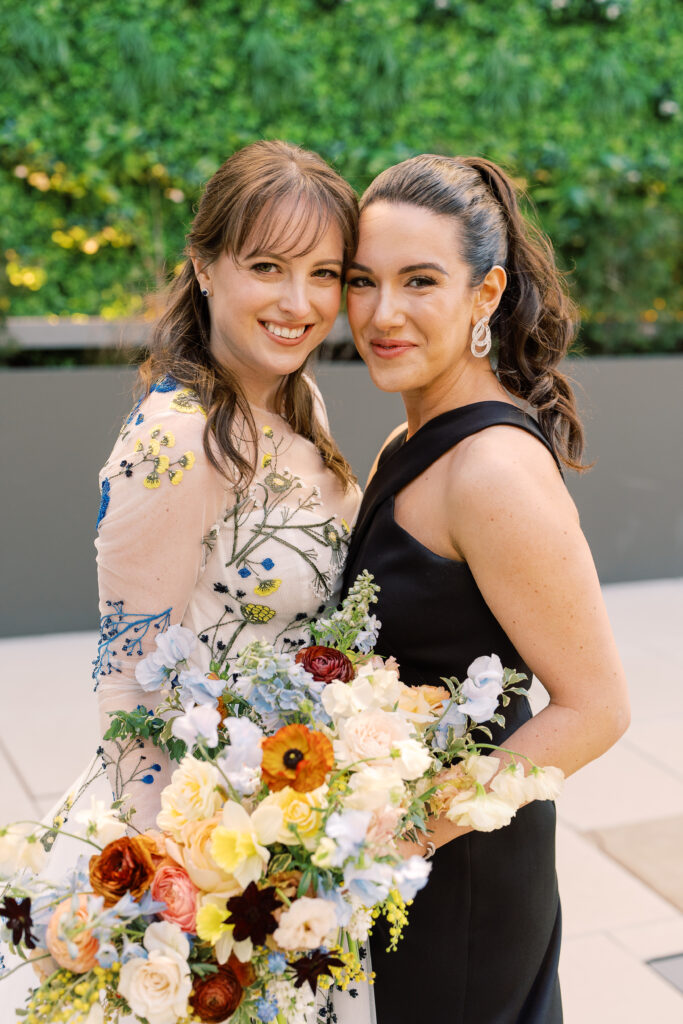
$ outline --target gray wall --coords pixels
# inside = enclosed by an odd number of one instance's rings
[[[96,628],[98,620],[93,536],[99,500],[96,476],[113,443],[121,421],[130,406],[133,372],[113,367],[54,370],[8,370],[0,372],[0,406],[2,503],[0,636]],[[683,575],[683,505],[681,501],[683,421],[683,357],[643,357],[571,361],[568,368],[577,381],[589,439],[589,458],[597,460],[595,469],[581,477],[571,475],[569,482],[603,582]],[[322,363],[316,374],[326,398],[333,432],[363,482],[379,444],[404,415],[400,398],[374,390],[362,364]]]

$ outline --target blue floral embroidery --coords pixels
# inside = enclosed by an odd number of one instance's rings
[[[246,567],[244,567],[238,571],[238,575],[243,578],[248,578],[251,574],[251,570]]]
[[[273,569],[275,564],[273,560],[269,557],[262,560],[261,564],[266,571],[269,571]]]
[[[141,781],[146,784],[152,784],[155,780],[153,775],[149,774],[142,777]],[[149,766],[151,771],[161,772],[161,766],[156,763]]]
[[[139,413],[135,421],[136,426],[141,424],[144,420],[144,414],[140,413]]]
[[[105,516],[110,502],[110,482],[108,478],[106,478],[102,481],[101,490],[101,499],[96,524],[96,531],[99,527],[102,520]]]
[[[129,657],[142,655],[142,642],[151,628],[161,632],[170,626],[171,607],[160,613],[138,614],[123,612],[123,601],[106,602],[112,610],[101,617],[100,628],[100,640],[92,674],[96,690],[101,676],[122,671],[111,660],[120,653]]]
[[[154,382],[150,389],[150,393],[158,392],[161,393],[167,393],[176,390],[178,385],[175,379],[170,374],[166,374],[163,378],[160,378]]]

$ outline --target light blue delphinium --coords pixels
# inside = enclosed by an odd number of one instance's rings
[[[287,966],[286,954],[279,952],[271,952],[268,956],[268,967],[270,972],[274,975],[278,975],[283,974]]]
[[[256,1002],[255,1007],[260,1020],[265,1024],[269,1024],[277,1018],[278,1012],[278,1003],[274,1000],[267,1000],[261,997]]]

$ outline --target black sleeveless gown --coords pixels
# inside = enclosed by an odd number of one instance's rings
[[[440,848],[433,857],[431,877],[410,908],[409,923],[395,953],[387,953],[388,929],[383,918],[373,928],[371,951],[378,1024],[562,1024],[562,1010],[557,970],[560,950],[561,920],[555,865],[555,806],[548,801],[531,803],[519,811],[509,826],[490,833],[472,832]],[[526,672],[530,683],[531,673],[490,611],[466,564],[437,556],[394,521],[394,495],[462,439],[491,425],[506,424],[525,429],[553,451],[533,419],[509,404],[489,401],[465,406],[435,417],[406,441],[404,433],[385,447],[376,473],[365,494],[349,552],[345,578],[345,591],[361,570],[368,569],[382,589],[375,609],[382,625],[376,653],[397,657],[406,684],[438,684],[442,676],[456,675],[462,682],[472,661],[480,655],[498,654],[504,666]],[[499,743],[532,716],[526,696],[513,697],[505,713],[506,727],[494,727],[494,742]]]

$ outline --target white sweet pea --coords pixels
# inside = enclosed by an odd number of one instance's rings
[[[493,756],[487,756],[476,754],[470,754],[462,761],[462,766],[466,774],[474,783],[478,783],[484,786],[489,783],[500,767],[500,759]]]
[[[133,958],[122,965],[119,977],[118,990],[128,1002],[133,1014],[146,1019],[149,1024],[176,1024],[177,1020],[186,1016],[188,1011],[188,999],[193,985],[188,964],[175,955],[169,956],[154,948],[147,959]]]
[[[335,841],[329,837],[325,836],[317,843],[315,851],[311,856],[311,860],[314,865],[321,868],[327,868],[335,865],[338,859],[337,852],[337,845]]]
[[[244,889],[252,881],[256,882],[261,876],[270,858],[270,853],[266,847],[277,840],[283,820],[283,812],[276,804],[258,806],[251,816],[241,805],[229,800],[222,809],[221,822],[214,831],[211,846],[211,854],[217,864],[236,879]]]
[[[422,742],[409,738],[394,743],[392,751],[398,751],[399,755],[394,762],[402,778],[406,780],[414,780],[424,775],[431,765],[432,759],[428,750]]]
[[[0,831],[0,876],[8,877],[23,869],[27,869],[34,874],[39,874],[45,865],[47,858],[47,854],[37,836],[33,834],[31,825],[18,823],[8,826]]]
[[[460,826],[468,826],[478,831],[488,832],[508,825],[515,814],[517,808],[500,798],[497,794],[481,790],[470,790],[459,794],[452,799],[445,813],[449,820]]]
[[[459,710],[477,723],[482,723],[489,720],[496,711],[503,688],[503,666],[498,656],[494,654],[490,656],[483,656],[476,659],[468,668],[468,677],[462,685],[461,693],[466,699],[464,703],[459,705]]]
[[[337,917],[334,904],[328,900],[303,896],[297,899],[281,915],[278,928],[273,934],[274,941],[284,949],[295,950],[312,950],[324,944],[326,939],[331,941],[337,930]]]
[[[395,670],[383,668],[376,669],[367,664],[359,667],[356,677],[348,683],[334,682],[327,685],[322,692],[321,699],[324,708],[335,721],[352,717],[364,711],[377,710],[391,711],[396,705],[399,699],[403,685],[400,681]]]
[[[527,800],[555,800],[560,795],[564,782],[564,774],[561,769],[551,766],[542,768],[533,766],[529,771],[525,780],[525,795]]]
[[[221,721],[221,714],[217,709],[207,704],[202,704],[192,708],[184,714],[173,719],[171,730],[173,735],[182,740],[191,748],[198,738],[202,738],[206,743],[208,747],[215,748],[218,744],[218,726]]]
[[[138,662],[135,668],[135,673],[136,679],[141,688],[146,692],[151,692],[159,689],[166,683],[169,677],[169,673],[162,661],[159,660],[158,652],[153,652],[141,661]]]
[[[216,762],[230,784],[240,796],[252,795],[260,786],[261,778],[260,766],[262,761],[262,745],[263,733],[261,729],[245,717],[227,719],[225,725],[230,737],[230,745]]]
[[[510,762],[503,770],[498,772],[493,778],[489,789],[506,802],[519,808],[529,799],[526,789],[526,781],[522,764]]]
[[[176,956],[182,962],[187,961],[190,953],[190,947],[188,939],[177,924],[165,921],[152,922],[146,929],[143,939],[143,944],[149,953],[156,950],[167,956]]]
[[[91,839],[103,847],[115,840],[123,837],[126,833],[126,824],[118,817],[117,812],[106,806],[105,802],[92,795],[90,803],[90,807],[77,813],[74,820],[83,827],[82,831],[86,838]]]
[[[197,644],[197,636],[190,630],[177,624],[171,626],[165,631],[157,635],[156,639],[157,651],[156,656],[159,663],[170,669],[175,669],[178,663],[186,662]]]

